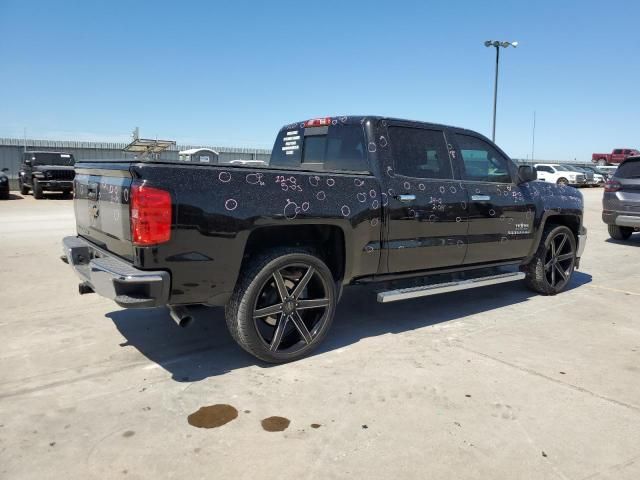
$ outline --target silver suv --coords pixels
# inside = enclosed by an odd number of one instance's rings
[[[603,198],[603,211],[602,216],[603,220],[608,226],[609,233],[612,238],[618,240],[627,240],[633,232],[640,228],[640,156],[626,158],[616,170],[613,176],[606,182]]]

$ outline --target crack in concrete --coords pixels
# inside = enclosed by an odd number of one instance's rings
[[[640,413],[640,406],[638,406],[614,399],[591,391],[585,388],[566,382],[557,379],[536,371],[532,369],[514,364],[491,355],[476,351],[463,346],[456,346],[459,348],[466,351],[516,369],[522,372],[542,378],[563,386],[574,390],[626,408]]]

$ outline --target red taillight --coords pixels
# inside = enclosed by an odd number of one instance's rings
[[[172,217],[171,196],[167,191],[143,185],[135,184],[131,186],[130,205],[130,214],[132,241],[135,245],[144,246],[152,245],[162,243],[168,241],[171,235],[171,221]]]
[[[617,181],[613,180],[610,180],[605,183],[604,191],[607,192],[615,192],[619,191],[622,187],[621,183]]]
[[[331,124],[331,120],[330,116],[325,118],[321,118],[309,120],[304,123],[305,128],[312,127],[314,127],[327,126]]]

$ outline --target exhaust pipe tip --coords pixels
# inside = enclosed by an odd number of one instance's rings
[[[176,324],[182,328],[186,328],[193,322],[193,318],[186,307],[178,306],[170,306],[169,308],[171,317],[176,323]]]

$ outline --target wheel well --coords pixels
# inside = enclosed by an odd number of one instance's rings
[[[580,230],[580,220],[578,216],[572,215],[561,215],[554,215],[548,218],[545,225],[563,225],[569,228],[573,233],[577,241]]]
[[[327,265],[331,271],[336,281],[343,279],[345,264],[345,246],[344,233],[340,227],[328,225],[297,225],[295,226],[276,226],[262,227],[252,231],[246,243],[243,259],[243,266],[256,254],[275,247],[296,247],[307,248],[320,257]]]

